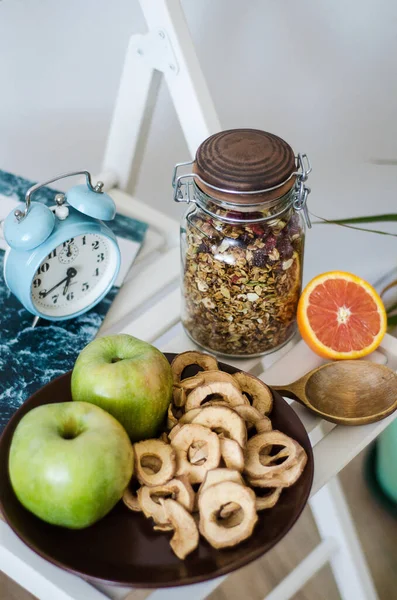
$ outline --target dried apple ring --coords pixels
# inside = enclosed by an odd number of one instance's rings
[[[140,509],[148,519],[150,517],[159,525],[164,526],[169,524],[163,508],[160,502],[160,498],[165,498],[170,497],[180,503],[189,512],[193,512],[195,494],[193,489],[186,477],[171,479],[167,484],[152,487],[142,486],[138,491],[138,498]]]
[[[199,528],[200,532],[213,547],[218,549],[233,546],[248,538],[251,534],[258,519],[256,508],[256,500],[255,493],[250,488],[231,481],[225,481],[208,487],[201,493],[198,502],[200,517]],[[233,503],[232,522],[221,518],[222,509]],[[235,511],[236,505],[240,506],[239,511]]]
[[[124,504],[131,510],[135,512],[142,512],[142,511],[137,495],[133,493],[133,491],[129,488],[127,488],[124,492],[122,499]]]
[[[181,381],[179,385],[184,390],[189,393],[192,390],[202,385],[205,385],[216,382],[225,382],[230,383],[238,389],[240,389],[236,381],[231,374],[225,372],[218,369],[216,370],[208,370],[199,372],[195,376],[187,378]]]
[[[297,463],[297,457],[299,452],[303,450],[297,442],[281,432],[276,430],[272,430],[252,437],[247,443],[246,451],[245,472],[251,478],[257,478],[272,477],[282,471],[286,471]],[[281,455],[287,459],[281,464],[275,464],[281,456],[268,457],[267,464],[261,463],[261,453],[268,447],[273,445],[285,447],[286,451]],[[267,460],[262,455],[262,460]]]
[[[223,460],[227,468],[230,469],[235,470],[239,472],[243,472],[244,468],[244,455],[243,450],[240,444],[234,439],[220,438],[221,454]]]
[[[176,460],[175,453],[172,446],[159,439],[150,439],[134,444],[134,450],[136,462],[136,475],[139,482],[143,485],[151,486],[162,485],[166,483],[174,477],[176,468]]]
[[[232,407],[242,404],[249,404],[248,399],[242,395],[242,394],[233,384],[226,382],[215,382],[209,384],[200,386],[191,391],[187,398],[186,405],[186,411],[202,406],[208,398],[214,395],[221,400],[225,401]]]
[[[202,492],[209,487],[218,483],[225,481],[232,481],[241,485],[245,485],[241,473],[235,470],[228,468],[218,468],[208,471],[196,494],[195,502],[195,506],[194,510],[197,511],[199,498]]]
[[[233,376],[243,393],[248,395],[252,400],[252,406],[258,410],[263,415],[267,415],[271,412],[273,404],[273,399],[271,391],[265,383],[256,377],[248,373],[242,372],[236,372]]]
[[[186,475],[188,476],[190,483],[201,483],[206,475],[207,471],[218,467],[221,458],[220,449],[220,442],[217,434],[199,424],[192,423],[183,425],[171,440],[171,445],[175,451],[177,459],[177,476]],[[208,453],[207,458],[203,464],[198,464],[194,465],[189,462],[189,450],[192,445],[203,442],[207,443]]]
[[[241,447],[245,447],[247,438],[247,433],[244,420],[233,410],[230,408],[222,406],[213,406],[207,407],[204,405],[203,409],[195,416],[192,422],[197,423],[214,431],[217,433],[224,433],[229,438],[236,441]]]
[[[171,547],[177,557],[183,560],[190,553],[196,549],[199,543],[199,533],[193,517],[181,504],[171,499],[161,500],[166,515],[174,530],[174,534],[170,542]]]
[[[276,488],[266,495],[264,496],[260,496],[256,495],[256,511],[266,510],[274,507],[278,501],[280,497],[283,488],[279,487],[280,488]]]
[[[173,375],[173,380],[176,385],[180,383],[183,372],[185,368],[191,365],[197,365],[206,371],[211,370],[218,370],[218,362],[213,356],[195,351],[188,351],[177,355],[173,360],[171,364],[171,367]]]
[[[247,479],[248,483],[253,487],[266,488],[273,488],[278,487],[283,488],[292,486],[300,477],[305,467],[307,460],[307,456],[305,451],[302,449],[297,453],[296,463],[289,468],[273,474],[269,475],[269,473],[261,477],[252,477],[248,476]]]
[[[179,418],[179,416],[182,416],[181,411],[175,408],[173,404],[170,404],[168,408],[167,417],[167,426],[168,430],[172,429],[178,422]]]
[[[178,422],[177,422],[168,433],[168,437],[171,444],[171,442],[173,438],[176,434],[182,427],[182,424]]]
[[[173,404],[177,407],[179,408],[184,406],[186,402],[187,396],[185,389],[182,388],[178,386],[174,385],[173,390]]]

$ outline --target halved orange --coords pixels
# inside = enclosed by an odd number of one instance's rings
[[[355,275],[345,272],[335,271],[322,274],[310,281],[303,291],[298,304],[297,320],[299,329],[303,339],[314,352],[323,357],[336,360],[341,359],[356,359],[367,355],[373,351],[379,346],[386,331],[387,323],[386,312],[382,301],[375,289],[367,282]]]

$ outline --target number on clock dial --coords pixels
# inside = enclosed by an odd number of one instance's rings
[[[104,279],[110,280],[112,274],[109,272],[111,248],[107,239],[97,234],[86,234],[66,240],[51,251],[37,270],[36,275],[32,282],[31,293],[33,302],[41,312],[55,315],[58,311],[62,314],[66,314],[75,312],[74,307],[77,303],[84,306],[84,298],[87,297],[87,305],[95,300],[95,288],[98,288],[98,296],[101,292],[101,288],[105,283]],[[71,269],[77,273],[72,277],[67,276]],[[65,256],[69,258],[65,264]]]

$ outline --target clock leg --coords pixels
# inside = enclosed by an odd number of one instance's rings
[[[34,328],[38,323],[40,319],[40,317],[39,316],[35,316],[32,323],[31,327]]]

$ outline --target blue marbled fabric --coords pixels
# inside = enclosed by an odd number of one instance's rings
[[[103,300],[94,308],[78,318],[60,322],[52,322],[41,320],[35,329],[31,328],[32,316],[9,291],[3,279],[3,270],[4,252],[0,251],[0,434],[16,409],[35,391],[54,378],[71,369],[79,352],[96,334],[119,288],[114,286]],[[142,243],[147,227],[145,223],[118,214],[110,226],[117,236]],[[31,186],[32,182],[0,170],[0,194],[23,200],[27,189]],[[44,187],[35,194],[35,199],[46,203],[53,202],[55,191]]]

